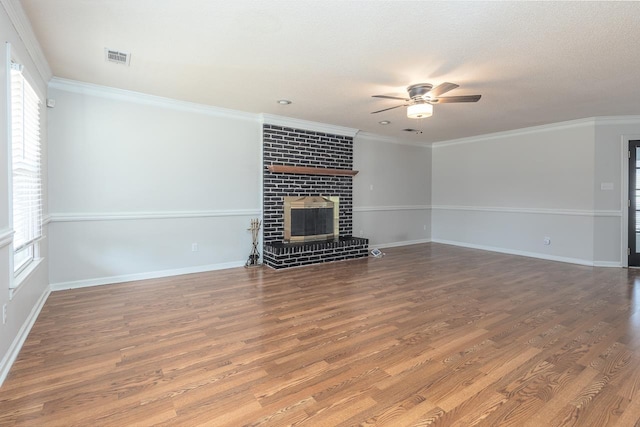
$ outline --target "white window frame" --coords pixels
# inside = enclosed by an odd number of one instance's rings
[[[6,77],[7,101],[7,114],[8,124],[7,128],[8,170],[9,177],[8,186],[9,228],[14,231],[11,246],[9,266],[10,278],[9,286],[12,298],[19,288],[31,275],[42,261],[40,246],[40,241],[45,237],[42,233],[36,238],[31,240],[18,251],[15,250],[16,241],[15,239],[13,201],[13,187],[14,177],[12,160],[13,156],[12,120],[12,80],[11,75],[12,63],[25,64],[16,53],[12,52],[11,45],[7,41],[6,46]],[[39,104],[40,116],[42,113],[43,97],[24,66],[21,73],[25,82],[30,86],[38,100]],[[40,227],[42,227],[43,203],[42,151],[39,159],[40,187]],[[25,250],[30,251],[29,260],[15,270],[15,258],[16,253]],[[38,119],[38,126],[42,132],[42,120]],[[40,150],[42,150],[42,139],[39,137]]]

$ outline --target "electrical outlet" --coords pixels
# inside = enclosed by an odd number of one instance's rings
[[[551,238],[549,237],[544,237],[543,241],[544,245],[551,245]]]
[[[198,250],[198,243],[192,243],[192,248],[191,248],[193,252],[197,252]]]
[[[3,324],[6,324],[7,320],[7,304],[4,304],[2,307],[2,318]]]

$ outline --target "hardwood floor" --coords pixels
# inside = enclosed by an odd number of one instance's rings
[[[148,281],[55,292],[48,299],[0,393],[0,425],[61,426],[196,426],[299,426],[474,426],[640,426],[640,270],[593,268],[433,244],[387,249],[387,256],[279,271],[243,268]]]

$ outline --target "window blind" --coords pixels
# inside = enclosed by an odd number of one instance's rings
[[[42,192],[41,169],[40,118],[40,100],[31,86],[22,75],[22,65],[15,63],[11,63],[11,123],[12,165],[12,194],[14,241],[14,251],[17,252],[31,245],[42,237]]]

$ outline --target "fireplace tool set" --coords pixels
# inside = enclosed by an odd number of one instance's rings
[[[246,263],[245,262],[245,267],[257,267],[261,265],[259,262],[260,258],[260,254],[258,251],[258,242],[259,232],[261,225],[261,221],[257,218],[251,220],[250,228],[246,229],[251,231],[252,237],[252,249],[248,259]]]

